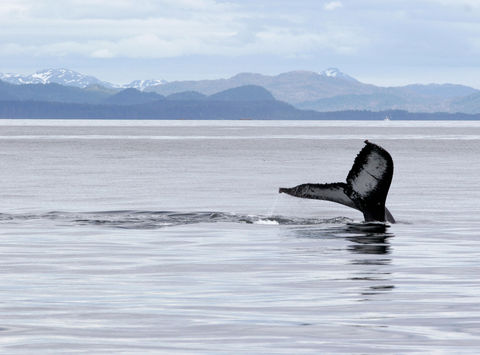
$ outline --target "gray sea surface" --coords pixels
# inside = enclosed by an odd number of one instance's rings
[[[26,353],[233,354],[479,354],[480,345],[480,122],[400,122],[110,121],[1,120],[0,127],[0,352],[7,354]],[[344,181],[365,138],[382,146],[392,154],[396,170],[386,205],[398,221],[382,234],[350,230],[347,223],[363,219],[358,211],[326,201],[305,200],[278,194],[278,189],[303,183]]]

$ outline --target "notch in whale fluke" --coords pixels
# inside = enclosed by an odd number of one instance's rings
[[[342,182],[323,184],[313,184],[309,183],[296,186],[292,188],[280,188],[278,193],[285,193],[295,197],[313,199],[326,200],[339,203],[358,210],[362,212],[366,222],[374,221],[395,223],[395,220],[386,207],[385,204],[393,175],[393,160],[390,154],[386,150],[379,146],[366,140],[363,148],[358,154],[351,169],[346,178],[346,183]]]

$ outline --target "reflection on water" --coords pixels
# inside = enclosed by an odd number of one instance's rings
[[[394,237],[394,234],[390,232],[364,232],[357,230],[353,230],[347,225],[343,225],[315,228],[315,227],[291,229],[298,238],[311,238],[315,239],[336,238],[341,237],[353,243],[348,246],[348,250],[357,254],[390,254],[390,245],[388,239]]]
[[[334,226],[326,228],[300,228],[294,229],[295,235],[299,238],[323,239],[328,238],[342,238],[351,243],[346,246],[346,250],[351,253],[354,258],[349,259],[348,263],[355,266],[352,270],[352,274],[347,275],[345,279],[350,281],[364,283],[366,284],[360,288],[358,295],[360,301],[366,301],[370,300],[370,296],[374,296],[388,291],[392,291],[395,287],[391,278],[390,266],[392,262],[391,247],[389,241],[395,235],[390,232],[364,232],[357,230],[353,230],[348,226]],[[358,258],[363,255],[365,258]]]
[[[390,245],[388,239],[394,236],[393,233],[365,233],[346,237],[346,239],[352,242],[352,244],[348,246],[348,250],[353,253],[362,254],[390,254]]]
[[[366,301],[370,300],[369,296],[377,295],[386,291],[390,291],[394,289],[393,281],[390,277],[389,266],[392,262],[391,255],[391,250],[389,242],[389,238],[394,237],[393,233],[365,233],[347,237],[345,238],[353,243],[346,248],[354,255],[378,255],[382,257],[370,258],[365,258],[355,259],[350,262],[354,265],[364,266],[364,268],[360,268],[356,274],[349,279],[354,280],[359,280],[367,282],[365,290],[361,292],[362,300]]]

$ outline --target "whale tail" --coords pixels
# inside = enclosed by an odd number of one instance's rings
[[[279,192],[302,198],[325,200],[339,203],[358,210],[362,212],[366,222],[375,221],[396,223],[394,218],[385,206],[385,204],[393,175],[393,160],[389,153],[381,147],[366,140],[363,148],[356,157],[353,165],[346,179],[346,183],[341,182],[337,183],[321,184],[304,184],[291,188],[280,188]]]

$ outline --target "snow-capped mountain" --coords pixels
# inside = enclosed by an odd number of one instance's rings
[[[340,71],[339,69],[335,68],[327,68],[327,69],[321,72],[320,75],[323,76],[331,78],[339,78],[352,81],[357,81],[356,79]]]
[[[59,68],[61,69],[47,69],[41,70],[29,75],[24,75],[13,73],[0,73],[0,80],[6,82],[19,85],[22,84],[42,84],[55,83],[66,86],[71,86],[83,88],[93,85],[102,86],[108,88],[134,88],[143,91],[148,87],[161,85],[167,83],[166,81],[161,79],[157,80],[137,80],[125,85],[118,85],[108,82],[100,80],[98,78],[80,73],[69,69]]]
[[[160,79],[151,79],[149,80],[137,80],[133,81],[130,83],[123,86],[125,88],[134,88],[138,90],[143,91],[147,88],[148,88],[152,86],[156,86],[161,85],[167,83],[167,81]]]
[[[299,70],[287,72],[276,75],[267,75],[255,73],[241,73],[226,79],[203,80],[191,81],[193,80],[176,81],[170,82],[157,86],[150,87],[145,91],[153,91],[165,96],[175,93],[187,91],[196,91],[205,95],[211,95],[217,92],[245,85],[254,85],[261,86],[271,92],[276,99],[292,104],[315,100],[339,95],[360,94],[371,93],[375,88],[370,85],[364,84],[334,68],[329,68],[320,73],[312,71]]]
[[[11,73],[0,73],[0,80],[6,82],[13,84],[26,84],[26,80],[25,77],[19,74]]]
[[[148,95],[150,92],[165,96],[171,101],[198,101],[220,92],[248,85],[260,86],[269,91],[277,100],[286,102],[299,108],[326,112],[348,110],[361,110],[378,111],[396,109],[414,112],[455,112],[480,113],[480,90],[461,85],[447,84],[415,84],[399,87],[381,87],[361,82],[335,68],[329,68],[319,72],[300,70],[287,72],[276,75],[267,75],[255,73],[240,73],[229,78],[202,80],[188,80],[168,82],[164,80],[136,80],[124,85],[116,85],[67,69],[50,69],[42,70],[30,75],[8,74],[0,74],[0,81],[12,84],[39,84],[58,83],[64,87],[36,85],[29,87],[8,84],[0,82],[0,101],[19,100],[48,101],[95,104],[102,103],[116,104],[148,102],[158,100],[158,96]],[[107,98],[118,93],[120,95],[107,102]]]
[[[25,75],[9,73],[5,74],[0,73],[0,80],[14,84],[41,84],[56,83],[62,85],[84,88],[91,85],[100,85],[109,88],[113,88],[118,87],[111,83],[100,80],[92,76],[85,75],[72,70],[62,68],[60,69],[46,69],[38,71],[33,74],[24,76]]]

